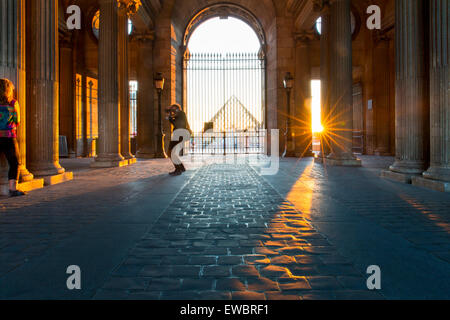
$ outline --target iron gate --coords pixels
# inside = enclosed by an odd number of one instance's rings
[[[186,83],[186,102],[187,116],[193,132],[190,148],[190,152],[194,154],[256,154],[265,152],[266,135],[265,114],[265,59],[257,53],[240,53],[232,54],[210,53],[188,53],[184,60],[184,71]]]

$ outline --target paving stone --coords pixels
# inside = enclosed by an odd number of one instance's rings
[[[284,275],[289,275],[292,273],[287,268],[279,266],[271,265],[265,267],[260,270],[260,274],[263,276],[270,277],[280,277]]]
[[[281,254],[286,255],[291,255],[289,256],[296,255],[303,255],[306,253],[308,253],[308,251],[304,250],[303,247],[283,247],[276,250]]]
[[[159,292],[139,292],[135,293],[131,293],[127,296],[127,300],[159,300],[161,296],[161,293]]]
[[[203,279],[187,278],[182,280],[181,290],[187,291],[192,290],[196,291],[207,290],[212,290],[214,281],[209,279]]]
[[[322,291],[318,291],[316,292],[312,291],[310,292],[301,294],[301,298],[304,300],[335,300],[336,298],[335,294],[331,293],[333,292]]]
[[[335,277],[317,276],[313,276],[311,277],[307,277],[307,280],[313,290],[329,290],[342,289],[342,287]]]
[[[270,249],[266,247],[259,247],[255,248],[255,254],[258,254],[268,256],[270,256],[268,257],[278,255],[280,254],[276,251]]]
[[[199,276],[201,268],[198,266],[172,266],[170,273],[170,276],[173,277],[177,278],[182,278],[188,276]]]
[[[161,300],[172,300],[176,301],[193,300],[200,300],[200,294],[196,291],[163,291],[161,296]]]
[[[243,263],[243,257],[241,256],[219,256],[218,260],[218,264],[221,265],[238,265]]]
[[[150,280],[148,280],[144,278],[133,278],[119,277],[115,277],[110,279],[104,284],[103,289],[109,290],[107,289],[136,290],[145,290],[149,284]]]
[[[366,291],[335,291],[334,293],[336,297],[336,299],[341,300],[385,300],[383,296],[378,292],[374,291],[370,291],[366,289]]]
[[[306,290],[311,289],[311,287],[307,281],[306,278],[296,277],[294,278],[289,279],[287,278],[283,279],[279,279],[279,286],[282,291],[291,291]]]
[[[290,256],[282,255],[284,256],[279,256],[271,257],[270,260],[271,264],[280,265],[286,265],[295,264],[297,263],[294,257]]]
[[[143,268],[143,265],[137,265],[121,264],[114,272],[113,270],[113,275],[115,276],[132,277],[137,276]]]
[[[253,266],[241,265],[237,266],[235,266],[232,268],[232,272],[233,276],[250,277],[259,277],[259,273],[257,269]]]
[[[221,279],[217,280],[216,286],[216,290],[223,291],[244,291],[247,289],[245,285],[240,279],[234,278],[229,278],[227,279]]]
[[[126,291],[120,290],[113,290],[101,289],[94,295],[93,300],[124,300],[128,299],[129,295]]]
[[[215,265],[217,260],[217,258],[212,256],[192,256],[189,261],[189,264],[194,265]]]
[[[367,290],[367,279],[360,276],[338,276],[337,279],[340,284],[345,288],[351,289],[354,290]]]
[[[199,300],[231,300],[231,292],[213,291],[201,291],[203,292],[199,292]]]
[[[270,260],[264,255],[248,255],[244,256],[244,262],[248,264],[258,264],[262,265],[266,264],[270,264]]]
[[[208,266],[203,269],[203,276],[208,277],[226,277],[230,276],[230,267],[228,266]]]
[[[271,301],[279,300],[283,301],[294,300],[302,300],[302,297],[299,295],[288,294],[286,293],[276,291],[274,292],[270,292],[270,291],[265,293],[267,298],[267,300],[273,300]]]
[[[238,291],[232,293],[232,299],[235,300],[266,300],[264,293],[253,292],[249,291]]]
[[[160,266],[155,266],[152,265],[148,266],[144,266],[141,270],[138,275],[142,277],[167,277],[169,276],[171,272],[171,268],[170,267]]]
[[[149,291],[166,291],[179,290],[181,286],[181,280],[179,279],[165,278],[158,278],[156,279],[152,279],[152,280],[148,288]]]
[[[323,262],[322,257],[313,256],[309,255],[297,255],[296,254],[295,259],[298,264],[305,265],[314,265],[323,264]]]
[[[278,283],[267,278],[251,278],[247,280],[248,289],[251,291],[261,292],[261,291],[265,292],[266,291],[279,291],[279,288]]]

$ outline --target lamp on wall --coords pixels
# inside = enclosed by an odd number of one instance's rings
[[[294,85],[294,79],[291,73],[287,72],[284,78],[283,83],[287,96],[287,107],[286,118],[285,143],[285,147],[284,156],[293,156],[292,134],[291,127],[291,92]]]
[[[162,93],[164,89],[165,80],[162,73],[156,73],[154,80],[154,85],[158,95],[158,131],[156,136],[157,142],[155,158],[165,158],[167,157],[164,150],[164,139],[165,135],[162,126]]]

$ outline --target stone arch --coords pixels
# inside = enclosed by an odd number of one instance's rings
[[[266,38],[264,30],[260,22],[255,15],[243,7],[239,5],[228,3],[219,3],[211,6],[206,7],[200,10],[191,20],[185,30],[183,38],[183,46],[187,47],[189,41],[191,36],[195,32],[196,28],[206,21],[212,18],[217,17],[222,17],[222,16],[238,18],[248,24],[254,31],[258,37],[262,48],[264,48],[266,44]]]
[[[277,88],[278,88],[277,79],[277,16],[273,1],[271,0],[250,1],[246,0],[230,0],[226,2],[218,0],[174,0],[173,5],[170,10],[170,23],[171,33],[170,48],[171,52],[170,77],[170,96],[172,102],[176,102],[183,103],[185,99],[185,94],[183,79],[182,62],[189,36],[195,28],[207,19],[219,16],[222,13],[242,20],[251,26],[255,31],[260,39],[266,58],[266,75],[265,92],[267,129],[275,129],[278,125],[277,103],[278,99]]]

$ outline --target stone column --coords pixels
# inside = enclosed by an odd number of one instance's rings
[[[330,99],[329,94],[330,68],[330,33],[329,29],[330,23],[330,6],[328,1],[324,1],[320,3],[319,2],[317,10],[321,12],[321,24],[320,47],[320,69],[321,91],[321,122],[325,129],[329,118],[329,107]],[[326,136],[326,130],[321,135],[321,151],[315,161],[323,162],[323,159],[330,153],[329,142]]]
[[[350,4],[350,0],[334,0],[331,5],[330,14],[329,34],[330,38],[330,66],[329,64],[330,79],[327,85],[327,93],[330,97],[328,120],[326,122],[326,135],[331,149],[326,161],[328,165],[351,166],[361,166],[361,161],[355,158],[352,151],[353,145],[353,100],[352,55],[352,42]]]
[[[117,0],[100,0],[100,20],[99,53],[99,126],[98,155],[92,165],[94,167],[116,167],[128,165],[128,162],[121,154],[120,127],[119,83],[118,40],[118,4]]]
[[[27,117],[28,167],[35,175],[43,178],[46,185],[63,182],[73,178],[72,173],[66,173],[59,163],[59,67],[58,0],[32,0],[27,2],[27,96],[28,112]]]
[[[449,67],[449,4],[448,0],[430,0],[430,73],[430,108],[431,144],[430,148],[431,162],[431,167],[422,175],[427,179],[413,178],[413,184],[424,186],[440,191],[450,192],[450,101],[449,96],[450,92],[449,88],[450,80],[449,76],[450,72]]]
[[[25,0],[7,0],[0,3],[0,21],[0,78],[6,78],[12,81],[16,88],[16,97],[19,102],[21,122],[18,128],[18,146],[20,167],[19,168],[19,186],[21,190],[29,191],[43,186],[43,180],[34,180],[34,176],[27,170],[26,165],[26,54],[25,21],[26,15]],[[8,192],[7,177],[8,166],[5,158],[0,167],[1,184],[2,186],[0,193],[5,194]]]
[[[121,8],[119,11],[118,26],[118,43],[119,53],[118,57],[119,61],[119,90],[120,110],[121,154],[129,164],[136,163],[136,158],[131,154],[130,123],[130,108],[129,85],[128,58],[129,37],[128,32],[128,17],[126,8]]]
[[[389,96],[390,90],[389,83],[389,64],[387,63],[389,60],[389,38],[385,35],[378,35],[375,40],[375,46],[373,50],[373,84],[374,96],[375,96],[373,108],[374,112],[375,150],[375,154],[385,156],[390,154],[390,100]]]
[[[309,55],[310,47],[310,42],[313,38],[313,34],[306,32],[302,32],[296,35],[296,51],[295,71],[294,98],[295,104],[294,113],[293,128],[295,136],[294,143],[296,157],[309,157],[313,156],[312,151],[312,135],[311,92],[311,67]]]
[[[396,0],[395,4],[396,18],[395,36],[396,46],[396,162],[389,168],[393,173],[392,177],[396,176],[398,180],[410,183],[412,175],[419,175],[426,169],[427,161],[427,133],[425,128],[429,126],[427,109],[428,105],[426,61],[425,56],[425,37],[424,18],[425,2],[421,0]]]
[[[137,158],[154,158],[156,153],[155,138],[156,134],[155,119],[154,91],[155,92],[153,81],[153,46],[154,34],[145,34],[136,37],[139,42],[138,53],[139,67],[137,71],[138,83],[137,110],[137,122],[138,126],[137,139]]]
[[[60,135],[66,137],[68,149],[68,156],[72,158],[76,156],[76,142],[74,120],[75,114],[74,99],[75,85],[74,74],[73,51],[71,38],[67,37],[60,41],[60,84],[59,105],[60,109],[59,111],[60,117],[59,121],[60,125]]]

